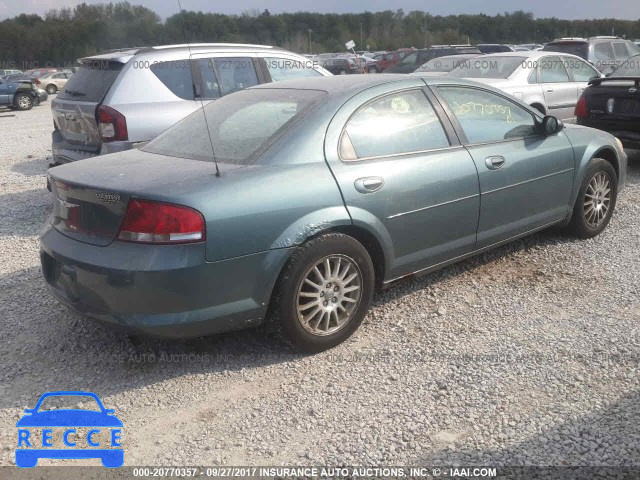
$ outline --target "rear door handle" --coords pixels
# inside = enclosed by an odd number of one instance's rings
[[[504,166],[505,162],[505,158],[502,156],[490,156],[485,159],[485,164],[487,168],[491,170],[495,170],[499,169]]]
[[[355,188],[358,192],[366,194],[375,192],[379,190],[383,187],[384,183],[384,179],[380,177],[363,177],[355,180],[354,184]]]
[[[553,93],[554,91],[554,89],[552,88],[547,88],[546,92],[547,91],[549,93]]]

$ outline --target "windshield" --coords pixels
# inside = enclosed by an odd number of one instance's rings
[[[450,73],[451,76],[459,78],[487,78],[506,79],[519,67],[525,62],[526,57],[502,56],[493,56],[482,61],[466,62],[453,69]]]
[[[640,77],[640,55],[635,55],[637,56],[632,57],[626,61],[615,70],[611,75],[611,77]]]
[[[217,162],[247,165],[254,163],[265,150],[288,128],[307,111],[322,100],[327,92],[311,90],[277,89],[258,89],[241,91],[212,102],[188,116],[150,142],[143,150],[160,154],[205,161],[213,161],[212,144]],[[203,111],[206,117],[204,122]]]
[[[542,50],[545,51],[550,51],[570,54],[578,56],[584,59],[588,59],[588,44],[585,42],[555,42],[546,45]]]
[[[101,102],[123,67],[123,64],[118,62],[97,60],[93,62],[87,62],[74,73],[58,96],[58,99],[72,100],[87,102]]]

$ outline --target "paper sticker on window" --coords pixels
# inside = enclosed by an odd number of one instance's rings
[[[411,107],[410,105],[404,98],[400,97],[396,97],[392,99],[391,104],[392,109],[397,112],[402,113],[408,113]]]

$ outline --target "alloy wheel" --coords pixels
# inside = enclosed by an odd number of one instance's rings
[[[608,175],[603,172],[598,172],[590,181],[585,193],[584,206],[584,214],[585,222],[592,228],[597,228],[606,218],[611,205],[611,181]]]
[[[307,270],[297,290],[297,319],[305,330],[312,334],[322,336],[333,334],[349,323],[360,303],[362,295],[363,279],[360,269],[355,261],[346,255],[330,255],[320,260]]]

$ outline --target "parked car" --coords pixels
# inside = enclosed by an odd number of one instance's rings
[[[478,55],[481,53],[476,47],[468,46],[460,46],[456,45],[442,46],[441,45],[415,51],[407,56],[397,64],[383,71],[386,73],[410,73],[414,71],[420,66],[432,59],[448,55],[467,54],[474,54]]]
[[[0,77],[7,75],[17,74],[21,74],[22,72],[21,70],[13,69],[0,69]]]
[[[0,106],[5,106],[12,109],[23,110],[31,110],[35,104],[39,103],[38,96],[35,86],[32,82],[8,81],[0,79]]]
[[[389,68],[395,65],[402,60],[407,56],[416,51],[416,48],[404,48],[382,54],[380,58],[374,57],[378,62],[379,68],[382,73]]]
[[[349,57],[332,57],[334,58],[329,58],[323,61],[322,67],[331,73],[335,75],[358,74],[362,73],[362,66],[357,62],[355,58]]]
[[[40,88],[36,85],[34,79],[23,73],[15,74],[5,75],[0,77],[3,80],[8,83],[20,83],[33,84],[33,86],[25,86],[22,88],[30,88],[35,90],[36,94],[36,98],[34,98],[34,106],[38,106],[42,103],[47,101],[48,97],[47,92]]]
[[[81,66],[51,103],[55,128],[52,135],[52,149],[54,164],[61,164],[102,154],[134,148],[148,141],[207,102],[256,84],[293,78],[331,75],[317,63],[282,49],[257,45],[223,44],[197,44],[164,46],[115,51],[79,60]]]
[[[512,46],[505,44],[478,44],[477,47],[481,53],[487,54],[498,53],[512,52],[515,50]]]
[[[334,347],[354,333],[370,307],[374,287],[388,286],[404,277],[424,273],[550,226],[563,226],[580,238],[591,238],[603,231],[612,216],[618,193],[625,184],[627,158],[620,143],[608,133],[575,125],[568,126],[489,86],[452,78],[397,75],[364,75],[308,78],[250,88],[211,102],[139,149],[49,169],[53,193],[53,212],[40,237],[43,275],[52,294],[70,308],[107,323],[149,334],[173,337],[198,336],[270,322],[300,349],[312,352]]]
[[[611,73],[616,67],[620,65],[632,56],[640,54],[640,47],[628,40],[612,36],[597,36],[599,37],[581,38],[561,38],[548,43],[544,46],[543,51],[548,51],[566,53],[576,55],[590,62],[600,71],[605,74]]]
[[[35,80],[36,85],[41,86],[49,94],[56,94],[60,90],[64,88],[67,82],[71,77],[74,74],[70,72],[52,72],[41,76]]]
[[[481,54],[462,54],[458,55],[448,55],[430,60],[416,69],[411,75],[416,75],[426,73],[437,76],[442,76],[446,75],[455,68],[462,65],[466,65],[472,59],[483,56]]]
[[[498,88],[512,95],[545,114],[553,115],[564,120],[574,119],[574,109],[582,90],[587,87],[589,80],[603,76],[592,65],[576,56],[567,54],[561,55],[543,51],[528,51],[485,55],[459,66],[450,72],[450,76],[475,80]]]
[[[576,107],[575,112],[578,124],[600,129],[608,132],[620,139],[625,147],[632,149],[640,149],[640,54],[629,59],[614,71],[609,77],[592,80],[589,87],[585,89]]]

